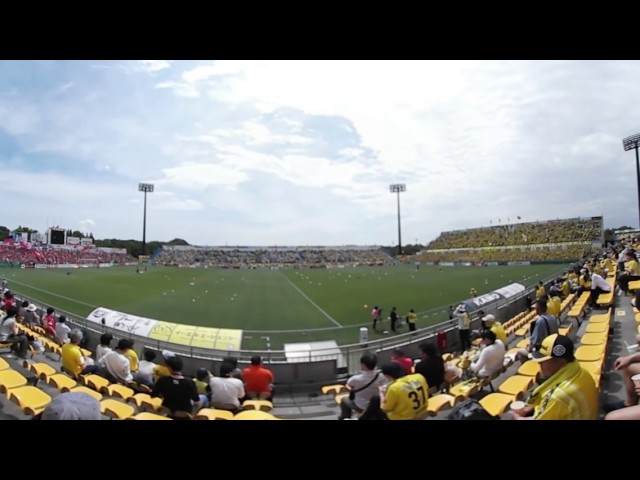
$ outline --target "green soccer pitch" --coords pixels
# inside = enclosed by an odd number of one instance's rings
[[[244,330],[242,349],[266,350],[266,336],[273,350],[282,349],[284,343],[327,340],[335,340],[339,344],[358,343],[358,327],[371,325],[370,312],[374,305],[382,306],[385,319],[394,305],[402,319],[411,307],[418,313],[418,328],[447,320],[447,307],[467,298],[472,287],[482,294],[515,282],[528,286],[563,271],[563,265],[508,266],[493,267],[421,267],[418,272],[412,264],[387,267],[367,267],[336,269],[304,269],[272,270],[202,269],[151,267],[143,274],[136,274],[136,267],[34,270],[30,269],[2,269],[0,276],[8,279],[10,289],[40,302],[84,317],[98,306],[154,319],[192,325]],[[369,330],[369,336],[373,339],[383,335]],[[384,328],[390,328],[385,320]]]

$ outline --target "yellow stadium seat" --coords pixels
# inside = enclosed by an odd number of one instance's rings
[[[594,323],[596,324],[589,323],[586,328],[585,332],[588,333],[601,333],[608,332],[609,328],[609,325],[600,323]]]
[[[609,323],[611,315],[610,312],[606,312],[608,313],[602,314],[591,315],[589,319],[589,323]]]
[[[602,345],[585,345],[577,348],[575,352],[575,357],[577,361],[582,362],[595,362],[599,361],[601,362],[604,358],[604,349]]]
[[[100,402],[101,410],[102,413],[114,419],[124,419],[133,416],[135,413],[135,408],[132,406],[114,399],[105,399]]]
[[[516,396],[502,393],[492,393],[482,398],[479,402],[487,412],[494,416],[499,416],[503,415],[508,408],[511,402],[515,401],[515,397]]]
[[[101,389],[101,393],[108,396],[113,397],[120,398],[126,400],[132,398],[136,394],[134,390],[126,386],[118,384],[111,384]]]
[[[149,412],[141,412],[134,415],[126,418],[126,420],[173,420],[170,418],[153,413]]]
[[[253,409],[265,411],[270,411],[274,408],[272,402],[265,400],[247,400],[241,405],[245,409]]]
[[[246,410],[240,412],[233,417],[232,420],[277,420],[279,419],[269,413],[258,410]]]
[[[224,410],[208,408],[205,408],[198,411],[195,416],[195,420],[232,420],[234,416],[232,412]]]
[[[20,407],[26,415],[35,416],[44,410],[44,408],[53,400],[50,396],[38,388],[33,386],[25,386],[16,388],[10,390],[8,396],[12,402],[20,406]]]
[[[77,386],[70,389],[64,388],[62,390],[63,394],[65,392],[72,392],[85,393],[89,395],[99,401],[103,400],[103,395],[97,392],[96,391],[85,386]]]
[[[152,409],[150,410],[159,411],[162,407],[163,400],[159,397],[152,397],[148,395],[142,398],[141,403],[141,408]],[[145,395],[144,393],[140,395]]]
[[[537,377],[541,371],[539,362],[530,361],[526,361],[518,368],[517,373],[519,375],[534,377]]]
[[[453,386],[449,389],[449,394],[455,397],[462,397],[466,398],[475,394],[480,390],[480,385],[476,379],[471,379],[457,384]]]
[[[446,410],[453,407],[457,402],[457,398],[450,394],[439,394],[432,397],[428,398],[427,411],[432,413],[434,415],[443,410]]]
[[[77,381],[65,374],[61,373],[52,375],[47,378],[47,383],[62,392],[65,389],[69,390],[74,387],[78,386]]]
[[[27,370],[35,374],[39,380],[47,381],[48,377],[59,373],[55,368],[48,364],[43,362],[39,363],[30,362],[25,360],[22,366]]]
[[[127,401],[135,404],[139,408],[143,408],[143,401],[147,404],[152,406],[151,408],[155,409],[162,404],[162,400],[156,397],[155,399],[148,394],[144,393],[138,393],[128,398]]]
[[[498,387],[498,391],[505,394],[512,395],[517,399],[521,398],[527,390],[531,387],[534,382],[534,377],[528,376],[519,375],[515,375],[508,378]]]
[[[21,387],[27,385],[27,379],[17,371],[10,369],[0,371],[0,392],[9,395],[9,391],[14,388]]]
[[[82,348],[81,347],[81,351],[84,357],[90,357],[92,356],[92,352],[89,350]]]
[[[86,375],[80,377],[83,383],[87,386],[99,392],[102,388],[110,385],[110,381],[105,378],[94,374]]]
[[[343,399],[348,397],[350,395],[347,393],[343,393],[335,396],[334,399],[336,403],[336,404],[340,405]]]
[[[561,327],[558,329],[558,333],[561,335],[565,336],[569,336],[569,335],[572,330],[573,324],[569,324],[569,325],[565,327]]]
[[[336,385],[331,385],[323,386],[321,389],[323,395],[336,394],[338,394],[342,392],[347,390],[347,389],[346,385],[340,384],[334,384]]]
[[[525,349],[529,346],[530,340],[528,339],[524,339],[522,340],[516,344],[516,348],[521,349]]]
[[[604,345],[607,341],[607,337],[606,333],[585,333],[580,339],[580,346],[586,345],[584,346],[595,345]]]

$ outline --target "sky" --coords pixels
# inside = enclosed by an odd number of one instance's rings
[[[621,139],[640,132],[640,103],[634,99],[640,80],[640,62],[624,61],[101,61],[0,61],[0,167],[4,204],[0,224],[12,229],[20,225],[42,230],[55,225],[92,234],[97,238],[142,239],[143,194],[137,190],[140,181],[155,184],[147,199],[147,241],[182,238],[195,245],[397,245],[397,195],[389,192],[389,184],[404,183],[407,191],[400,195],[403,243],[428,243],[443,231],[517,222],[604,215],[605,227],[638,226],[638,197],[633,152],[623,152]]]

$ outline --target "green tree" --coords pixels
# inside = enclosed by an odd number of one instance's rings
[[[0,241],[2,241],[8,237],[10,235],[11,231],[5,226],[0,226]]]

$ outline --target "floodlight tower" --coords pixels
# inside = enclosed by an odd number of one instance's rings
[[[390,193],[397,193],[397,207],[398,229],[398,255],[402,255],[401,240],[401,226],[400,203],[400,193],[405,192],[406,190],[406,184],[390,184]]]
[[[143,224],[143,228],[142,251],[142,255],[146,255],[146,223],[147,201],[147,193],[153,193],[154,189],[154,185],[146,183],[139,183],[139,191],[144,193],[144,203]]]
[[[638,197],[639,219],[640,217],[640,160],[638,151],[640,144],[640,134],[636,134],[622,139],[624,151],[628,151],[635,148],[636,158],[636,171],[637,181]],[[639,225],[640,228],[640,222]]]

